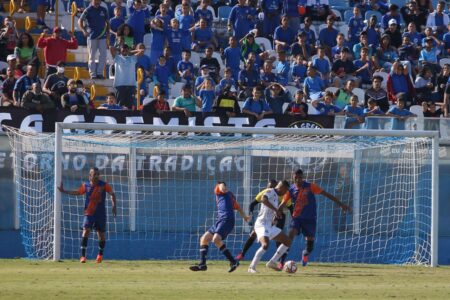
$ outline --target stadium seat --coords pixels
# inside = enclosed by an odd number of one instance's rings
[[[211,10],[211,12],[213,16],[213,20],[214,22],[218,21],[218,19],[215,12],[213,7],[212,6],[208,6],[207,8],[210,12]]]
[[[292,97],[294,97],[298,89],[296,86],[295,86],[288,85],[284,86],[286,90],[290,93]]]
[[[339,27],[339,32],[344,34],[346,40],[348,40],[349,26],[346,24],[344,24]]]
[[[180,82],[175,82],[170,88],[170,94],[169,99],[174,99],[181,95],[182,89],[182,88],[184,85],[184,83]]]
[[[218,8],[218,17],[219,19],[223,19],[228,20],[231,12],[232,7],[228,6],[221,6],[219,7]]]
[[[308,115],[318,115],[321,113],[311,104],[313,103],[308,103]]]
[[[344,22],[348,23],[348,22],[353,15],[353,10],[346,10],[344,13]]]
[[[384,79],[383,80],[381,84],[381,87],[384,89],[388,88],[387,87],[387,85],[388,73],[384,72],[374,72],[373,76],[380,76]]]
[[[344,21],[342,17],[341,12],[339,10],[335,9],[332,8],[331,10],[336,16],[337,20],[342,22],[343,21]]]
[[[264,37],[256,37],[255,40],[255,42],[259,45],[263,51],[268,51],[273,50],[272,45],[269,39],[268,39]]]
[[[325,91],[329,91],[333,93],[333,94],[337,92],[336,91],[340,88],[334,87],[329,87],[325,89]]]
[[[194,68],[199,68],[200,66],[200,54],[198,52],[192,51],[191,54],[191,58],[190,60],[191,62],[194,66]]]
[[[423,109],[421,105],[414,105],[412,106],[411,106],[409,110],[413,113],[417,115],[418,118],[422,118],[424,117],[423,110]]]
[[[445,64],[450,64],[450,58],[442,58],[441,60],[440,58],[439,65],[442,67],[444,67]]]
[[[352,93],[358,97],[358,100],[360,105],[364,105],[365,91],[363,89],[359,88],[354,88],[352,91]]]
[[[394,4],[398,6],[400,8],[404,6],[405,6],[405,1],[403,0],[389,0],[390,5],[391,4]]]
[[[370,10],[365,13],[365,20],[367,20],[368,21],[372,15],[375,15],[377,18],[378,24],[381,24],[382,15],[381,13],[377,11]]]

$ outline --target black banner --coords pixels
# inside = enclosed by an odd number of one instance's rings
[[[54,132],[55,126],[55,122],[76,123],[97,123],[120,124],[143,124],[166,125],[219,126],[244,127],[286,127],[309,128],[334,128],[334,116],[320,116],[316,115],[304,117],[287,115],[270,115],[261,120],[257,120],[255,117],[242,114],[235,117],[227,117],[212,113],[203,113],[199,112],[193,113],[191,117],[187,118],[183,112],[166,112],[160,115],[154,114],[142,114],[138,111],[98,110],[94,110],[87,114],[78,114],[67,111],[51,111],[44,114],[33,112],[20,108],[0,108],[0,124],[18,128],[24,131],[45,132]],[[0,132],[5,130],[0,126]]]

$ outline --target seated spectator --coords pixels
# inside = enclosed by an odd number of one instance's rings
[[[415,23],[412,23],[412,22],[408,24],[407,29],[403,34],[403,38],[406,35],[408,35],[411,43],[415,45],[417,47],[421,46],[423,37],[424,37],[423,34],[417,31]]]
[[[327,16],[331,16],[334,18],[336,18],[333,11],[330,9],[329,2],[328,0],[307,0],[306,3],[306,15],[310,16],[314,21],[325,21],[327,18]]]
[[[298,41],[294,43],[290,46],[290,50],[291,56],[296,57],[294,56],[301,55],[307,59],[311,56],[312,52],[312,48],[313,48],[315,44],[310,44],[307,40],[307,33],[304,31],[302,31],[297,35]]]
[[[316,100],[323,97],[323,91],[325,88],[325,83],[317,73],[317,71],[314,67],[310,66],[307,70],[307,77],[306,77],[303,85],[304,93],[307,99]]]
[[[366,90],[365,95],[365,107],[369,107],[368,102],[371,100],[375,102],[375,106],[379,107],[382,112],[385,113],[387,112],[390,106],[390,104],[388,100],[387,93],[384,89],[381,88],[381,84],[383,80],[383,77],[377,75],[373,77],[372,86],[372,87]]]
[[[427,13],[424,12],[420,10],[415,0],[411,0],[408,4],[400,8],[400,12],[402,16],[404,21],[408,26],[409,28],[409,24],[414,24],[415,28],[419,28],[419,29],[423,26],[425,26],[427,18]],[[410,40],[414,43],[413,39]]]
[[[379,46],[380,42],[381,33],[380,26],[379,28],[377,17],[374,15],[372,15],[369,20],[368,25],[369,26],[365,27],[364,31],[367,32],[368,44],[375,48]]]
[[[392,70],[388,76],[387,83],[387,87],[388,99],[393,103],[397,103],[397,94],[401,93],[404,98],[406,107],[409,107],[414,104],[415,91],[414,86],[408,73],[407,69],[405,69],[403,64],[397,61],[392,65]]]
[[[221,94],[224,89],[227,88],[234,87],[235,90],[237,88],[237,84],[233,77],[232,76],[232,71],[230,68],[226,68],[224,73],[224,77],[217,86],[216,88],[216,92],[219,94]]]
[[[153,81],[155,85],[159,87],[159,89],[164,91],[167,96],[169,93],[169,83],[174,83],[174,79],[170,76],[170,72],[169,68],[166,63],[166,57],[164,56],[160,56],[159,63],[156,65],[153,76]]]
[[[364,18],[361,14],[361,12],[358,6],[353,7],[353,16],[349,19],[348,24],[349,28],[348,37],[350,45],[352,48],[355,44],[359,43],[359,37],[365,26],[364,22]]]
[[[368,52],[368,59],[373,62],[373,54],[374,50],[373,45],[369,45],[368,40],[368,35],[366,31],[362,31],[359,37],[359,43],[356,43],[353,47],[353,56],[355,60],[360,59],[361,57],[361,51],[363,48],[367,48]]]
[[[382,26],[385,30],[393,23],[388,23],[392,20],[394,20],[396,25],[401,23],[401,17],[399,13],[399,7],[395,4],[391,4],[389,7],[389,12],[386,14],[384,14],[381,21],[382,21]]]
[[[62,95],[60,99],[62,108],[68,110],[72,112],[84,113],[88,113],[90,110],[89,102],[87,102],[85,97],[77,89],[77,82],[73,79],[71,79],[67,82],[68,92]]]
[[[4,81],[2,82],[1,87],[2,92],[1,97],[1,106],[7,107],[8,106],[13,106],[14,104],[13,95],[13,91],[16,81],[17,81],[14,76],[14,72],[12,68],[8,66],[6,73],[6,77]]]
[[[115,94],[113,93],[109,93],[107,96],[105,103],[101,104],[97,109],[102,110],[126,110],[127,108],[128,107],[124,107],[117,104],[117,100]]]
[[[229,117],[233,117],[240,113],[240,108],[239,104],[237,100],[237,91],[234,86],[226,86],[218,96],[213,108],[213,112],[217,113],[220,115],[225,115]]]
[[[319,115],[331,116],[338,115],[343,115],[344,113],[341,108],[338,107],[333,104],[333,95],[330,91],[326,91],[323,98],[323,102],[322,102],[318,100],[314,100],[312,101],[312,105],[318,112],[319,110]]]
[[[255,37],[253,33],[248,33],[241,41],[240,39],[241,49],[241,57],[242,59],[247,60],[250,53],[254,53],[256,56],[256,61],[259,65],[260,62],[260,55],[261,55],[263,51],[262,52],[261,48],[258,43],[255,42]]]
[[[17,62],[16,58],[14,54],[9,54],[11,55],[8,55],[6,60],[7,60],[8,67],[7,68],[11,68],[12,69],[14,74],[14,78],[18,79],[25,74],[24,73],[21,69],[20,70],[17,66]],[[3,68],[2,73],[7,70],[6,69],[6,68],[4,70]]]
[[[200,99],[192,94],[192,87],[189,85],[184,85],[182,89],[182,95],[176,98],[172,108],[173,111],[182,111],[188,117],[192,116],[191,112],[195,112],[196,111],[196,107],[202,107],[202,103]]]
[[[346,115],[344,127],[346,129],[359,129],[361,128],[360,124],[364,123],[364,113],[363,108],[361,108],[358,104],[358,98],[355,94],[350,97],[350,104],[348,104],[344,107],[343,111],[345,112],[345,117]]]
[[[126,45],[131,49],[133,49],[135,44],[134,33],[132,27],[127,24],[123,24],[118,27],[117,32],[117,37],[116,41],[114,45],[114,48],[119,49],[122,45]]]
[[[29,33],[22,33],[19,38],[17,45],[14,50],[14,54],[18,61],[18,67],[24,70],[25,65],[32,64],[38,66],[38,61],[36,48],[35,48],[33,39]]]
[[[89,107],[90,110],[95,109],[95,106],[90,94],[86,89],[82,80],[81,81],[80,79],[76,81],[76,92],[81,95],[82,95],[85,101],[85,103],[87,103]]]
[[[416,78],[414,86],[416,91],[416,100],[419,105],[423,102],[437,102],[441,100],[440,95],[436,90],[435,92],[435,87],[432,81],[433,74],[429,67],[425,66],[421,70]]]
[[[200,61],[200,65],[203,66],[207,66],[209,70],[209,75],[213,78],[216,83],[220,81],[220,64],[218,60],[214,57],[212,56],[213,54],[213,48],[208,46],[205,50],[205,57],[203,57]]]
[[[282,51],[278,52],[278,61],[276,65],[275,64],[276,80],[277,82],[283,85],[287,85],[289,81],[290,68],[290,64],[288,60],[286,58],[286,53],[285,51]]]
[[[252,89],[258,85],[260,84],[260,77],[258,71],[254,69],[254,64],[250,62],[249,62],[245,65],[245,69],[240,71],[239,76],[238,87],[239,85],[239,99],[245,99],[251,96],[252,94]]]
[[[283,51],[288,51],[291,44],[294,42],[295,38],[296,32],[289,27],[288,24],[288,17],[284,15],[281,19],[281,25],[276,28],[274,34],[274,43],[275,47],[277,46],[282,47]]]
[[[440,120],[438,119],[428,119],[431,118],[440,118],[443,114],[442,110],[440,108],[436,109],[436,103],[429,101],[431,102],[427,102],[423,101],[422,104],[423,114],[425,118],[424,123],[424,130],[439,131],[440,131],[440,125],[439,127]]]
[[[434,10],[432,5],[432,1],[428,0],[418,0],[417,3],[418,7],[420,11],[426,13],[427,15]]]
[[[205,79],[210,79],[214,80],[209,74],[209,69],[207,65],[202,65],[200,68],[200,76],[199,76],[195,79],[194,94],[197,95],[198,95],[199,88],[202,83],[203,83]]]
[[[189,84],[193,82],[195,78],[194,73],[194,66],[191,61],[190,63],[191,54],[190,50],[183,50],[182,56],[182,60],[178,62],[177,67],[178,73],[180,77],[182,82]]]
[[[406,120],[410,117],[415,117],[417,116],[409,111],[409,110],[405,108],[406,102],[404,99],[404,94],[400,93],[396,95],[397,101],[395,106],[389,109],[387,113],[387,115],[392,117],[392,130],[405,130],[405,126]]]
[[[22,98],[27,91],[32,89],[32,84],[35,83],[40,83],[40,81],[38,77],[37,78],[36,66],[32,65],[27,65],[26,73],[17,80],[15,85],[14,88],[13,96],[14,102],[14,106],[23,106],[21,105],[22,101]],[[41,91],[41,87],[39,84],[39,88]]]
[[[345,86],[344,88],[340,88],[336,91],[334,95],[334,100],[335,98],[334,104],[340,108],[341,110],[345,108],[345,106],[349,105],[350,104],[350,100],[353,95],[353,90],[355,86],[355,81],[351,79],[350,79],[346,81]]]
[[[336,44],[336,39],[339,33],[339,31],[333,27],[335,20],[333,16],[329,15],[326,20],[327,20],[327,27],[322,29],[319,34],[319,39],[320,43],[325,49],[328,56],[331,52],[331,48],[335,46]]]
[[[229,36],[229,47],[227,47],[224,51],[222,58],[224,59],[226,67],[231,69],[233,79],[237,82],[238,78],[240,69],[241,54],[241,50],[235,37],[231,36],[230,38]]]
[[[262,72],[261,70],[260,77],[261,85],[265,88],[277,81],[276,75],[272,72],[273,68],[273,65],[271,61],[267,60],[266,60],[263,65]]]
[[[304,27],[299,33],[299,34],[304,33],[306,37],[306,44],[310,46],[311,48],[309,53],[311,54],[313,51],[316,44],[317,39],[315,31],[311,29],[312,24],[312,20],[310,16],[306,16],[304,19]],[[291,50],[291,55],[292,53],[292,48]]]
[[[303,89],[303,83],[307,75],[306,76],[307,71],[307,67],[308,63],[307,62],[301,54],[300,54],[295,57],[295,62],[292,68],[292,79],[294,82],[296,87],[300,89]],[[327,61],[328,65],[329,67],[329,63]]]
[[[4,18],[3,24],[3,28],[0,29],[0,61],[5,61],[7,56],[13,54],[16,46],[19,39],[19,34],[16,27],[16,21],[12,17],[8,16]]]
[[[391,39],[389,35],[383,35],[381,40],[380,47],[379,46],[376,53],[378,63],[381,68],[385,70],[390,70],[394,61],[398,59],[398,55],[395,48],[391,46]]]
[[[264,95],[265,99],[269,105],[270,109],[276,114],[282,114],[283,112],[283,104],[292,102],[292,97],[289,92],[282,85],[278,83],[271,83],[264,91]]]
[[[166,61],[166,65],[168,69],[169,73],[168,72],[169,77],[173,79],[175,81],[177,78],[177,65],[178,61],[175,61],[175,59],[171,53],[171,51],[170,47],[166,46],[165,45],[163,52],[163,56],[165,57]]]
[[[289,114],[289,115],[305,117],[308,115],[308,106],[305,99],[303,91],[300,89],[298,90],[297,90],[295,94],[294,101],[290,102],[287,107],[284,113],[285,114]]]
[[[424,31],[425,34],[423,38],[422,39],[422,47],[426,47],[427,40],[432,39],[433,47],[441,47],[443,44],[443,42],[439,40],[439,39],[435,37],[433,30],[431,27],[426,27]]]
[[[210,47],[214,49],[217,45],[214,35],[210,27],[207,27],[207,22],[205,19],[201,19],[195,26],[190,29],[192,33],[192,50],[196,52],[200,52],[205,51],[206,47]]]
[[[443,36],[447,31],[447,25],[450,24],[450,19],[447,13],[444,12],[445,6],[445,2],[440,0],[437,4],[436,9],[435,11],[429,14],[427,19],[426,26],[428,27],[432,27],[433,29],[437,34],[439,38],[442,38]]]
[[[39,82],[33,82],[31,88],[31,90],[27,90],[24,94],[21,106],[29,110],[36,111],[42,113],[55,109],[55,106],[53,102],[49,97],[49,96],[42,92],[41,86]]]
[[[331,68],[329,59],[325,56],[325,51],[324,47],[320,46],[319,48],[318,46],[318,55],[314,59],[312,62],[312,66],[318,71],[320,72],[322,80],[323,79],[327,83],[330,78],[330,74]]]
[[[332,76],[335,76],[333,80],[333,84],[335,87],[339,87],[345,82],[350,79],[354,80],[356,82],[356,86],[359,86],[359,78],[355,77],[357,69],[353,63],[349,58],[350,50],[347,48],[345,48],[341,51],[340,58],[333,63],[332,70]]]
[[[412,66],[413,66],[417,65],[417,61],[419,57],[419,50],[418,52],[419,47],[416,46],[410,42],[410,36],[407,34],[403,34],[402,43],[402,45],[398,48],[398,52],[399,58],[402,61],[409,61]]]
[[[370,98],[367,102],[368,104],[367,108],[364,109],[365,123],[365,128],[368,129],[382,129],[384,128],[380,128],[380,117],[385,115],[385,111],[384,113],[377,105],[377,103],[374,99]]]
[[[347,43],[346,43],[344,34],[340,33],[339,32],[336,38],[336,42],[335,46],[331,48],[331,52],[332,62],[333,62],[339,59],[341,54],[341,51],[345,48],[347,47]]]
[[[65,64],[63,61],[59,61],[56,66],[57,66],[57,72],[48,76],[45,82],[43,87],[43,91],[48,94],[58,109],[60,106],[61,95],[66,94],[68,90],[67,85],[69,79],[64,75],[65,69]]]
[[[203,113],[205,113],[212,112],[213,104],[214,106],[215,96],[215,87],[211,78],[206,78],[205,79],[198,87],[199,92],[198,93],[200,99],[202,103],[202,104],[201,108]]]
[[[143,113],[156,114],[160,115],[164,113],[165,112],[170,111],[170,107],[168,102],[166,101],[165,96],[166,96],[164,91],[159,89],[156,99],[154,99],[150,101],[144,101],[143,108]]]
[[[252,97],[247,98],[244,104],[242,111],[245,115],[246,114],[253,116],[258,120],[263,119],[265,115],[273,114],[273,112],[267,102],[263,97],[263,92],[261,87],[255,86],[252,90]]]
[[[365,47],[361,49],[361,58],[354,61],[354,63],[356,70],[356,76],[361,84],[370,85],[372,84],[373,65],[370,59],[369,58],[369,48]]]
[[[147,21],[150,17],[150,12],[143,7],[141,0],[134,0],[132,5],[129,8],[129,15],[127,20],[127,24],[132,28],[134,40],[134,44],[143,43],[143,37],[145,33],[145,29]],[[134,47],[129,47],[132,48]]]
[[[433,46],[433,38],[428,37],[426,40],[426,44],[424,49],[421,50],[419,58],[419,62],[424,68],[424,66],[428,66],[431,70],[433,74],[436,74],[440,72],[440,68],[439,64],[438,55],[439,51],[438,48]]]
[[[396,48],[400,47],[400,46],[402,42],[402,36],[399,28],[400,28],[396,20],[395,19],[391,19],[389,22],[389,24],[388,28],[384,31],[383,35],[387,35],[390,36],[391,45]]]

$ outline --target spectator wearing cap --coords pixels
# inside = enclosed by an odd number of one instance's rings
[[[378,106],[382,112],[386,113],[389,109],[390,104],[388,100],[387,93],[381,86],[383,79],[384,78],[378,75],[374,75],[371,88],[367,89],[365,92],[365,107],[369,107],[368,103],[371,98],[374,102],[375,101],[377,108]]]
[[[40,82],[35,82],[31,85],[31,89],[25,92],[21,106],[28,110],[35,111],[42,113],[55,109],[55,105],[52,101],[47,94],[43,93]]]
[[[218,96],[215,103],[213,107],[213,112],[217,113],[223,116],[233,117],[240,113],[240,107],[236,97],[237,91],[234,86],[226,86]]]
[[[397,94],[402,93],[404,94],[405,103],[407,107],[409,107],[414,104],[415,94],[415,90],[407,69],[405,68],[403,64],[397,61],[392,64],[392,71],[389,73],[387,81],[387,88],[388,100],[393,103],[397,103]]]
[[[379,66],[385,70],[390,70],[393,62],[397,59],[398,59],[398,55],[395,49],[391,44],[391,39],[389,35],[385,34],[384,34],[381,39],[380,47],[377,48],[376,56]]]
[[[274,43],[275,47],[280,47],[285,51],[289,50],[290,45],[294,42],[295,38],[296,31],[292,30],[288,25],[288,17],[284,15],[281,19],[281,25],[276,28],[274,34]]]
[[[26,72],[26,73],[17,80],[15,85],[13,94],[14,104],[16,106],[22,106],[22,98],[27,91],[31,90],[33,82],[34,83],[40,83],[40,81],[38,77],[37,78],[37,73],[36,66],[34,65],[27,65]]]
[[[52,36],[46,37],[46,31],[43,32],[39,38],[37,43],[37,47],[44,49],[44,58],[46,66],[46,78],[57,71],[56,63],[60,61],[67,62],[67,49],[78,49],[78,43],[72,32],[69,32],[70,40],[66,40],[61,38],[61,27],[54,27]]]
[[[268,37],[272,36],[276,28],[280,22],[280,18],[281,10],[283,6],[283,1],[279,0],[262,0],[260,3],[260,7],[263,13],[264,13],[263,28],[262,32],[264,37]]]
[[[273,112],[268,103],[263,96],[263,89],[259,86],[255,86],[252,90],[252,95],[246,99],[243,106],[242,113],[249,115],[254,116],[258,121],[264,118],[265,114],[266,115],[272,114]]]
[[[1,104],[0,106],[12,106],[14,103],[13,96],[13,92],[14,86],[17,80],[14,76],[14,71],[11,67],[7,67],[6,72],[6,77],[2,83],[1,86],[1,92],[2,90],[1,99]]]
[[[445,6],[445,2],[440,0],[437,4],[436,9],[435,11],[429,14],[427,19],[426,26],[429,27],[433,28],[433,29],[437,34],[439,38],[443,38],[443,34],[447,32],[447,26],[450,22],[450,19],[448,14],[444,12]]]
[[[359,79],[355,75],[357,70],[353,62],[349,58],[350,50],[346,47],[341,50],[340,58],[333,63],[332,70],[332,76],[334,76],[333,83],[334,87],[339,87],[345,82],[350,79],[355,81],[357,86],[359,86]]]
[[[60,107],[61,100],[61,96],[68,92],[67,84],[69,79],[64,75],[65,69],[65,62],[61,61],[57,63],[57,72],[47,77],[43,86],[43,91],[48,94],[55,103],[56,107]]]
[[[395,4],[391,4],[389,7],[389,12],[383,15],[381,22],[382,26],[385,30],[389,27],[390,24],[388,23],[392,20],[395,20],[395,24],[400,25],[401,21],[401,17],[399,13],[399,7]]]
[[[311,56],[312,50],[311,48],[314,47],[314,43],[310,44],[307,40],[307,34],[305,31],[301,31],[297,36],[297,42],[294,42],[290,47],[290,55],[294,57],[300,54],[301,55],[307,59]]]
[[[286,103],[290,103],[292,100],[292,96],[281,84],[277,83],[271,83],[264,91],[264,97],[272,111],[276,114],[282,114],[283,112],[283,105]]]
[[[85,98],[81,92],[77,91],[77,84],[74,79],[70,79],[67,83],[67,92],[63,94],[60,98],[60,105],[64,110],[68,110],[72,112],[88,113],[90,109],[89,102]]]
[[[393,47],[397,48],[401,45],[402,41],[402,35],[399,29],[399,27],[397,22],[394,18],[388,21],[388,28],[384,30],[384,35],[388,35],[390,36],[391,44]]]
[[[14,54],[9,54],[11,55],[8,55],[6,60],[8,65],[8,67],[12,69],[14,74],[14,78],[18,79],[19,78],[25,73],[20,69],[17,66],[17,60]],[[2,74],[4,71],[6,70],[2,70]]]
[[[188,117],[192,116],[192,112],[196,112],[196,107],[202,107],[202,104],[201,99],[192,94],[192,88],[189,84],[185,84],[182,89],[182,95],[176,98],[172,108],[173,111],[179,111],[184,112],[184,114]]]
[[[406,5],[400,8],[400,12],[402,16],[405,23],[408,24],[413,23],[419,30],[424,26],[425,26],[427,19],[427,13],[424,12],[420,10],[415,0],[412,0]]]
[[[329,2],[328,0],[306,0],[306,15],[311,16],[313,21],[325,21],[327,18],[327,16],[333,16],[334,19],[336,19],[334,12],[330,9]]]
[[[168,102],[167,102],[165,98],[166,96],[164,91],[163,90],[159,90],[156,98],[152,100],[148,99],[149,100],[145,99],[143,105],[143,113],[156,114],[160,115],[164,113],[165,112],[170,111],[170,107]]]
[[[101,0],[91,0],[91,4],[87,7],[81,15],[78,21],[78,26],[83,33],[86,38],[87,36],[87,47],[89,52],[88,65],[91,78],[103,78],[103,72],[106,64],[107,46],[106,40],[109,39],[109,15],[107,9],[101,6]],[[99,52],[98,65],[96,63],[97,50]]]
[[[336,39],[339,33],[339,31],[333,27],[335,20],[333,16],[329,15],[327,18],[327,27],[322,29],[319,34],[319,40],[321,45],[326,48],[326,53],[331,53],[331,48],[335,46],[336,44]]]
[[[246,4],[248,2],[245,0],[238,0],[238,3],[231,9],[230,16],[228,20],[228,27],[233,30],[233,36],[235,36],[237,40],[240,40],[249,32],[255,27],[256,15],[253,13],[255,12],[251,7]]]
[[[237,82],[239,74],[240,69],[241,55],[241,50],[235,37],[231,36],[230,38],[229,36],[229,46],[224,50],[222,58],[223,58],[225,62],[225,66],[231,70],[233,79]]]
[[[306,117],[308,113],[308,106],[305,100],[304,93],[300,88],[299,90],[297,90],[294,97],[294,101],[290,102],[286,108],[283,114],[287,114],[291,115],[296,116]]]

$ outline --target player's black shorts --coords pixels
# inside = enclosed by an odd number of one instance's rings
[[[106,230],[106,218],[101,218],[93,216],[84,216],[83,228],[88,229],[94,229],[97,231],[101,232],[105,232]]]

